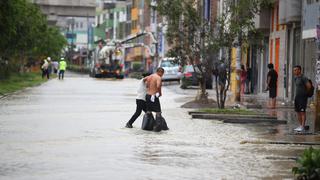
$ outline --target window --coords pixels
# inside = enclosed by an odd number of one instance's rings
[[[156,23],[156,11],[154,10],[152,10],[151,15],[151,19],[152,23]]]
[[[139,0],[133,0],[132,6],[134,7],[138,7],[138,4]]]
[[[312,4],[313,2],[313,0],[306,0],[307,5],[308,4]]]
[[[132,8],[129,4],[127,7],[127,20],[131,20],[131,8]]]
[[[132,29],[137,29],[137,20],[133,20],[132,23]]]
[[[276,31],[279,31],[279,25],[280,27],[279,22],[279,2],[276,7]]]

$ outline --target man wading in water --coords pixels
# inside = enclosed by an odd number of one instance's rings
[[[159,99],[160,96],[162,96],[161,85],[162,87],[162,77],[164,73],[164,69],[160,67],[160,68],[157,69],[156,73],[155,73],[151,75],[146,78],[147,91],[146,100],[146,107],[147,113],[156,112],[156,117],[160,117],[161,115],[161,107]]]

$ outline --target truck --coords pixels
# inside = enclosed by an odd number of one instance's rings
[[[90,64],[90,75],[91,77],[100,78],[112,78],[123,79],[124,77],[123,68],[124,70],[124,61],[120,54],[119,53],[121,54],[121,48],[118,46],[110,44],[105,45],[103,46],[100,42],[93,54],[92,61]]]

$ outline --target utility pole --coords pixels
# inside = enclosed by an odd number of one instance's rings
[[[315,92],[316,98],[316,108],[315,112],[314,127],[314,132],[319,132],[320,130],[320,25],[318,25],[316,26],[317,36],[317,43],[316,41],[317,46],[316,55],[317,59],[316,64],[316,78],[315,76],[316,84],[315,83],[316,90],[316,94]]]
[[[152,0],[151,3],[151,9],[152,13],[151,17],[151,21],[154,25],[155,26],[154,30],[155,31],[151,34],[155,37],[153,38],[157,41],[154,43],[155,49],[154,58],[152,64],[153,64],[152,68],[153,66],[152,73],[155,69],[156,66],[157,68],[159,61],[159,45],[162,45],[162,39],[159,38],[160,33],[162,33],[162,28],[163,27],[158,27],[157,14],[156,8],[157,6],[157,2],[156,0]],[[160,41],[161,43],[161,44],[159,43]],[[159,28],[159,32],[158,29]]]
[[[85,62],[86,66],[87,66],[89,62],[89,43],[91,42],[89,42],[91,38],[90,37],[91,33],[90,35],[91,28],[90,30],[91,26],[90,28],[91,24],[89,27],[89,21],[88,12],[87,15],[87,47],[86,52],[87,50],[86,57],[86,64]]]
[[[235,82],[236,84],[235,99],[234,99],[236,102],[240,102],[241,100],[241,82],[240,77],[241,79],[241,66],[240,68],[241,60],[241,43],[239,42],[239,38],[238,36],[238,41],[235,48],[236,48],[236,66],[235,68],[236,78]]]
[[[73,56],[73,52],[74,40],[74,29],[75,21],[74,16],[72,16],[71,25],[72,36],[71,43],[71,50]],[[71,6],[72,9],[72,13],[74,11],[74,7],[72,3],[72,8]]]
[[[230,82],[231,80],[231,88],[233,95],[233,101],[236,103],[240,103],[241,99],[241,79],[240,81],[241,75],[241,61],[242,51],[241,47],[242,43],[242,38],[241,33],[238,33],[238,34],[234,41],[233,42],[231,53],[231,77]],[[233,14],[230,16],[237,21],[240,17],[237,16]],[[231,2],[233,5],[237,5],[238,1],[236,0],[235,0]]]

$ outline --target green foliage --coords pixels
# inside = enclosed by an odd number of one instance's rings
[[[272,8],[275,2],[275,0],[261,0],[260,3],[260,7],[263,8]]]
[[[225,0],[221,0],[219,4],[223,6],[222,11],[215,20],[206,20],[203,16],[203,1],[193,0],[162,0],[157,2],[158,4],[157,9],[162,16],[166,17],[166,25],[167,29],[166,33],[166,37],[170,45],[170,49],[167,54],[167,56],[176,58],[182,66],[188,63],[199,65],[198,75],[201,89],[201,94],[205,96],[205,78],[212,73],[214,59],[218,65],[218,53],[221,49],[225,52],[222,62],[227,65],[228,75],[226,83],[221,90],[217,90],[217,98],[218,106],[223,108],[230,82],[231,68],[231,47],[240,47],[244,48],[253,45],[257,47],[261,47],[261,41],[263,38],[263,33],[255,29],[254,17],[260,13],[261,9],[271,7],[275,0],[239,0],[235,1]]]
[[[141,79],[143,78],[143,72],[133,72],[129,74],[129,76],[130,78]]]
[[[251,110],[245,109],[225,109],[209,108],[203,108],[205,109],[200,109],[199,111],[208,113],[217,114],[231,114],[248,115],[253,115],[260,114],[256,112]]]
[[[65,38],[59,33],[58,29],[47,26],[47,21],[45,16],[41,12],[38,6],[26,0],[7,0],[5,1],[0,1],[0,59],[7,59],[9,63],[7,64],[10,66],[14,65],[23,66],[27,58],[39,59],[39,57],[48,56],[58,58],[62,49],[66,44]]]
[[[59,59],[60,57],[61,51],[62,49],[67,43],[66,39],[61,35],[58,28],[54,27],[48,27],[43,33],[41,37],[41,38],[38,39],[39,43],[39,45],[34,48],[34,52],[39,55],[43,54],[44,55],[49,56],[54,58],[52,59]]]
[[[315,149],[311,147],[310,148],[305,150],[302,155],[297,159],[297,163],[300,165],[297,167],[293,167],[292,169],[292,173],[293,171],[294,175],[298,175],[297,179],[317,180],[320,179],[320,149]]]
[[[136,72],[141,71],[142,67],[142,64],[140,63],[133,63],[132,67],[133,66],[132,68],[134,72]]]
[[[167,17],[167,26],[166,37],[168,41],[171,46],[171,48],[168,52],[167,56],[171,57],[175,57],[179,62],[179,64],[184,65],[188,61],[192,61],[196,58],[200,58],[200,42],[199,33],[202,29],[201,13],[197,10],[197,0],[164,0],[158,2],[157,10],[159,11],[161,15]]]
[[[1,95],[13,92],[28,87],[38,85],[47,80],[45,79],[47,78],[43,79],[42,78],[40,73],[15,73],[5,80],[0,80],[0,95]]]

